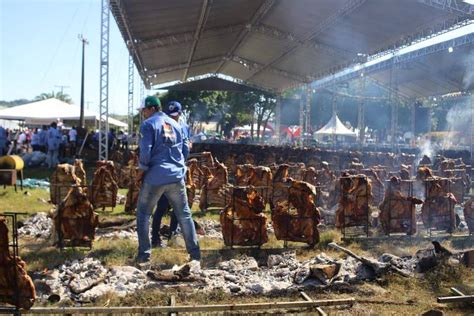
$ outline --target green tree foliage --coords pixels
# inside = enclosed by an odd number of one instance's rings
[[[32,102],[31,100],[25,99],[16,99],[18,100],[6,101],[0,100],[0,107],[11,107],[26,104]]]
[[[51,93],[41,93],[40,95],[36,96],[34,100],[37,101],[46,100],[51,98],[55,98],[62,101],[70,104],[72,103],[72,99],[71,98],[68,94],[61,92],[56,92],[52,91]]]
[[[159,96],[164,107],[170,101],[175,100],[181,103],[188,116],[188,124],[192,127],[198,122],[208,122],[213,121],[217,122],[217,131],[227,136],[231,136],[231,132],[234,127],[241,125],[249,124],[256,122],[259,127],[265,126],[274,111],[275,105],[275,99],[273,95],[259,92],[205,91],[170,91]]]

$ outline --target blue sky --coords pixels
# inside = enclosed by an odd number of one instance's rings
[[[90,42],[86,47],[85,80],[85,100],[90,102],[89,109],[98,111],[100,63],[100,20],[101,0],[0,0],[0,99],[9,101],[22,98],[31,99],[44,92],[59,91],[58,85],[65,85],[64,92],[69,94],[76,105],[80,103],[81,59],[81,44],[77,35],[82,33]],[[128,52],[111,13],[110,18],[109,84],[109,112],[126,114],[127,110],[128,78]],[[139,78],[135,71],[135,102],[138,106]]]

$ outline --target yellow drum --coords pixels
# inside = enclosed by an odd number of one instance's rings
[[[10,155],[8,156],[4,156],[0,157],[0,169],[7,169],[22,170],[24,167],[24,163],[23,159],[19,156],[15,155]]]

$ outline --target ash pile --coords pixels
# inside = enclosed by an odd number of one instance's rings
[[[53,220],[46,214],[48,213],[40,212],[28,218],[18,230],[19,235],[44,239],[48,239],[52,236],[53,232]]]
[[[462,262],[462,255],[467,253],[453,253],[434,241],[434,248],[419,250],[415,256],[401,257],[390,254],[384,254],[378,258],[358,256],[347,249],[333,243],[329,246],[348,254],[344,259],[334,258],[322,253],[308,260],[299,261],[294,251],[268,256],[265,262],[259,264],[255,258],[247,256],[220,262],[215,267],[203,268],[196,261],[164,270],[149,265],[144,271],[131,266],[118,266],[106,267],[98,259],[86,258],[80,260],[68,261],[53,270],[33,274],[38,300],[44,303],[69,302],[76,304],[91,302],[104,295],[110,293],[122,297],[142,289],[156,289],[185,288],[191,291],[211,291],[215,289],[222,289],[227,293],[233,295],[243,295],[274,294],[311,288],[330,289],[374,280],[387,274],[393,273],[406,277],[422,277],[423,273],[448,260]]]

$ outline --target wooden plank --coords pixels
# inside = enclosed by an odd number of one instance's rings
[[[319,306],[349,305],[352,306],[355,302],[355,298],[345,298],[343,299],[337,299],[317,300],[309,302],[307,301],[283,302],[268,302],[256,303],[234,304],[202,305],[171,306],[137,307],[58,307],[54,308],[50,307],[37,307],[24,312],[24,314],[98,314],[102,313],[113,314],[134,313],[138,314],[153,313],[188,312],[224,311],[264,310],[273,309],[296,309],[311,308]]]
[[[301,293],[300,291],[301,296],[307,301],[311,302],[313,301],[306,293],[302,291]],[[327,316],[327,315],[321,307],[316,307],[316,311],[318,312],[320,316]]]
[[[176,306],[176,299],[175,295],[171,295],[170,300],[170,304],[168,305],[172,306]],[[169,313],[170,316],[177,316],[177,313],[173,312]]]
[[[470,302],[474,302],[474,295],[463,295],[465,296],[460,296],[442,297],[438,297],[437,302],[440,303],[453,303]]]

